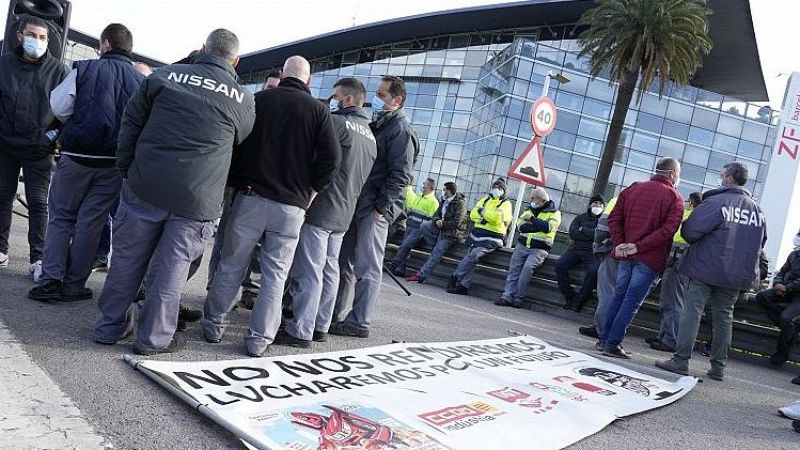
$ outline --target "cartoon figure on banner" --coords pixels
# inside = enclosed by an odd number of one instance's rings
[[[560,376],[552,378],[553,380],[561,383],[570,383],[573,387],[589,392],[599,395],[608,396],[613,396],[618,394],[610,390],[599,387],[588,383],[582,382],[578,380],[568,376]]]
[[[330,416],[315,413],[303,412],[294,412],[290,413],[292,423],[320,432],[318,450],[401,450],[421,448],[441,449],[445,450],[448,448],[438,444],[432,448],[424,445],[433,443],[432,439],[423,433],[412,430],[400,429],[395,429],[370,419],[333,406],[322,405],[331,411]]]
[[[651,389],[656,390],[661,387],[645,379],[637,378],[610,370],[597,368],[583,368],[579,370],[579,374],[592,377],[596,377],[610,385],[628,390],[645,397],[651,397]],[[681,389],[673,392],[669,391],[661,391],[654,395],[656,400],[662,400],[672,396],[683,390]]]

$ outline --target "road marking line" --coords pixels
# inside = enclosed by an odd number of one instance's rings
[[[95,449],[112,448],[81,415],[81,411],[77,407],[39,366],[35,364],[7,328],[0,321],[0,437],[0,449],[40,448],[55,449]]]

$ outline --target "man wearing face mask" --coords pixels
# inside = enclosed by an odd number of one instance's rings
[[[573,242],[564,254],[560,256],[555,268],[559,289],[566,301],[563,309],[573,309],[580,312],[591,296],[597,284],[597,262],[593,254],[592,245],[594,241],[594,236],[598,221],[603,212],[605,205],[605,201],[601,194],[597,194],[591,198],[587,212],[577,216],[570,225],[569,234]],[[582,264],[584,268],[584,277],[580,292],[576,293],[569,275],[569,270]]]
[[[659,351],[674,352],[676,343],[678,326],[683,309],[687,278],[679,274],[677,269],[688,245],[681,235],[680,227],[673,238],[673,244],[665,271],[662,278],[659,300],[661,316],[659,333],[657,337],[645,339],[651,348]],[[683,223],[689,218],[692,212],[702,201],[702,194],[698,192],[692,192],[684,204]]]
[[[52,150],[55,137],[58,133],[58,124],[50,108],[48,94],[65,79],[69,70],[47,51],[48,40],[48,24],[41,19],[30,16],[20,22],[16,36],[20,45],[0,58],[0,104],[4,105],[0,110],[0,267],[8,267],[9,235],[12,218],[12,208],[21,169],[24,176],[26,198],[29,209],[29,277],[36,281],[40,272],[48,217],[47,199],[53,161]]]
[[[604,326],[600,330],[600,343],[606,356],[621,358],[631,358],[621,345],[628,328],[639,309],[654,280],[665,268],[674,235],[680,225],[683,213],[683,198],[676,189],[680,179],[680,163],[672,158],[664,158],[657,163],[655,175],[648,181],[634,183],[621,192],[608,220],[613,248],[612,256],[619,261],[614,295],[607,307]]]
[[[533,273],[545,260],[551,249],[561,222],[561,212],[556,209],[555,205],[544,188],[535,188],[532,194],[529,207],[520,216],[517,222],[517,226],[519,233],[514,251],[510,261],[503,294],[495,304],[499,306],[522,307],[527,287]]]
[[[415,131],[406,117],[403,107],[406,96],[405,83],[400,77],[384,75],[372,100],[373,121],[370,125],[377,142],[377,158],[358,199],[354,218],[344,237],[339,259],[341,274],[333,320],[342,321],[331,325],[328,332],[338,335],[367,338],[381,286],[383,261],[389,226],[402,211],[405,198],[404,189],[411,181],[411,172],[419,150],[419,141]],[[350,292],[354,288],[353,307],[346,317],[342,318]]]
[[[144,78],[134,67],[131,58],[133,34],[122,24],[110,24],[100,34],[100,59],[75,62],[72,73],[52,92],[50,102],[53,113],[65,126],[59,136],[61,155],[50,189],[49,213],[50,221],[47,231],[41,279],[38,286],[29,292],[28,297],[35,300],[78,301],[92,298],[92,291],[85,286],[91,272],[101,233],[109,210],[117,199],[122,180],[115,166],[117,141],[124,109]]]
[[[413,274],[408,277],[406,281],[423,283],[429,277],[433,270],[440,262],[445,253],[457,242],[461,241],[466,237],[467,229],[467,213],[465,196],[457,190],[455,182],[446,182],[444,192],[440,206],[431,222],[430,233],[435,239],[432,252],[418,273]]]
[[[339,283],[339,256],[343,238],[353,217],[359,195],[377,157],[376,140],[370,129],[368,116],[362,107],[366,96],[366,90],[362,82],[355,78],[344,78],[337,81],[329,105],[335,130],[342,148],[342,163],[330,186],[315,198],[306,214],[292,268],[289,290],[292,301],[293,320],[276,336],[275,343],[308,349],[312,340],[318,342],[325,341],[331,321]]]
[[[689,246],[678,269],[679,273],[688,278],[685,304],[679,323],[676,350],[671,360],[655,362],[657,367],[686,376],[701,317],[706,304],[711,305],[713,332],[711,355],[711,369],[706,373],[712,379],[722,381],[731,340],[734,308],[740,292],[749,289],[759,276],[760,251],[766,240],[766,222],[763,214],[749,192],[743,187],[747,184],[749,172],[747,166],[739,162],[725,164],[721,173],[723,186],[706,192],[701,203],[681,226],[681,235]]]
[[[405,237],[395,256],[387,266],[392,270],[394,275],[404,277],[406,270],[406,265],[412,249],[424,239],[429,246],[434,247],[438,233],[434,229],[435,227],[432,222],[434,215],[439,207],[439,202],[435,195],[436,181],[428,177],[423,184],[422,195],[417,195],[409,185],[406,191],[405,209],[407,216]]]
[[[773,279],[773,287],[758,293],[756,297],[758,304],[763,308],[773,323],[779,327],[781,331],[777,343],[777,352],[770,357],[770,363],[778,368],[788,361],[792,346],[797,342],[800,331],[800,231],[793,239],[794,249],[789,255],[785,263]],[[800,385],[800,376],[796,379]]]
[[[473,223],[473,227],[467,239],[468,252],[459,264],[449,280],[447,292],[452,294],[463,295],[468,295],[476,265],[479,260],[502,246],[510,225],[513,219],[513,214],[511,203],[506,197],[506,190],[505,179],[501,177],[492,184],[489,194],[478,201],[470,213],[470,219]]]

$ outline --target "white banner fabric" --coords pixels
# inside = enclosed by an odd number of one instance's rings
[[[667,405],[685,396],[697,384],[694,377],[683,377],[673,382],[647,375],[574,351],[565,350],[528,335],[492,340],[418,344],[406,343],[320,354],[306,354],[254,359],[192,362],[142,361],[136,367],[255,448],[305,450],[381,450],[490,449],[560,449],[598,432],[616,419]]]

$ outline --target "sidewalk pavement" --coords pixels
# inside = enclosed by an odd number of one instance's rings
[[[81,416],[81,412],[41,368],[36,365],[16,341],[2,322],[0,322],[0,449],[78,449],[82,450],[106,448],[112,448],[94,430],[92,426]]]

